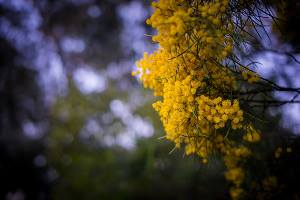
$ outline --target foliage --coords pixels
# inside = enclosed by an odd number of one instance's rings
[[[52,110],[50,125],[51,127],[48,139],[47,157],[50,166],[54,167],[58,175],[51,197],[54,199],[81,199],[85,198],[90,199],[162,199],[160,198],[171,199],[202,198],[209,199],[223,199],[228,196],[225,189],[225,181],[222,176],[222,172],[224,167],[220,161],[216,159],[209,165],[202,165],[196,160],[191,159],[187,157],[182,157],[182,152],[170,154],[165,153],[171,149],[172,144],[157,140],[158,135],[163,131],[159,120],[151,108],[151,99],[136,112],[143,116],[146,115],[151,117],[152,124],[155,125],[156,134],[152,137],[144,139],[138,139],[136,148],[128,150],[116,145],[107,145],[103,143],[104,140],[100,131],[87,138],[82,138],[83,128],[86,121],[92,117],[97,116],[99,109],[103,112],[107,112],[106,106],[111,99],[117,95],[113,89],[113,87],[103,95],[82,95],[75,86],[70,84],[69,92],[67,96],[58,99]],[[115,124],[120,123],[116,118],[109,126],[111,127]],[[119,92],[119,97],[126,99],[126,93],[120,94]]]

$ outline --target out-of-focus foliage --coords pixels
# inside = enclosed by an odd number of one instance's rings
[[[54,188],[53,199],[95,199],[99,198],[104,199],[158,199],[162,198],[171,199],[201,198],[210,199],[222,199],[226,194],[224,188],[225,184],[222,175],[222,164],[217,160],[208,166],[201,165],[198,160],[194,160],[186,157],[182,157],[182,152],[173,153],[169,155],[168,152],[173,148],[171,144],[157,139],[158,134],[153,137],[146,139],[139,139],[135,148],[131,150],[125,149],[117,145],[108,146],[103,143],[103,133],[97,132],[82,140],[82,137],[86,130],[81,130],[88,117],[97,116],[98,111],[102,108],[102,112],[106,112],[105,107],[108,103],[109,97],[115,97],[116,94],[111,95],[107,94],[104,99],[102,95],[83,96],[76,88],[72,87],[68,96],[59,100],[54,108],[51,123],[52,128],[50,133],[49,142],[48,156],[50,164],[56,168],[59,176],[57,180],[59,184]],[[141,108],[140,113],[147,113],[148,116],[155,113],[152,111],[150,101]],[[156,133],[162,132],[162,127],[159,125],[155,126]],[[153,124],[159,124],[157,117],[152,118]],[[112,127],[121,122],[114,120],[111,124]],[[215,184],[207,186],[204,183],[213,181]],[[94,110],[95,105],[98,109]]]
[[[284,1],[282,0],[273,0],[269,2],[267,1],[265,2],[272,4],[275,8],[278,14],[277,23],[278,24],[273,24],[273,28],[280,38],[285,42],[289,43],[293,48],[293,53],[299,53],[300,49],[300,40],[299,38],[300,30],[299,26],[296,25],[300,23],[300,17],[299,12],[300,6],[299,1],[295,0]]]
[[[39,126],[43,129],[43,123],[46,117],[46,111],[39,85],[36,80],[38,75],[36,70],[28,68],[22,60],[22,55],[19,51],[16,46],[8,41],[0,34],[0,125],[0,186],[0,199],[10,198],[14,192],[18,193],[22,196],[25,192],[28,199],[40,199],[44,197],[49,189],[47,178],[47,172],[44,167],[37,168],[33,162],[35,157],[43,153],[44,149],[42,142],[39,138],[33,140],[29,138],[32,132],[36,130],[35,127]],[[4,14],[3,8],[0,6],[1,13]],[[39,131],[35,133],[39,136]]]
[[[0,65],[0,132],[1,154],[0,166],[1,170],[1,180],[0,199],[7,199],[22,198],[29,199],[49,199],[49,191],[56,176],[55,169],[47,164],[47,159],[44,154],[46,134],[49,128],[48,119],[52,104],[57,95],[63,95],[67,90],[66,75],[73,76],[74,70],[89,65],[89,69],[96,66],[100,70],[113,61],[117,63],[125,57],[121,46],[120,37],[122,30],[122,21],[118,13],[118,9],[123,3],[127,4],[131,1],[54,1],[50,0],[24,1],[0,1],[0,50],[1,54]],[[129,85],[134,81],[126,79],[123,83]],[[124,73],[127,69],[119,71]],[[99,109],[94,107],[95,112]]]

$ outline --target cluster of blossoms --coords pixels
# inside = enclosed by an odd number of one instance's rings
[[[243,72],[242,70],[242,75],[244,79],[245,80],[246,80],[250,83],[254,83],[258,81],[259,79],[258,73],[257,75],[255,72],[248,70],[250,69],[245,68]]]
[[[157,30],[157,34],[152,39],[159,44],[159,49],[150,55],[145,53],[143,59],[137,62],[138,69],[133,75],[139,75],[144,86],[153,90],[155,95],[163,98],[153,105],[159,114],[166,132],[166,138],[174,142],[176,147],[185,146],[186,154],[198,154],[205,164],[209,155],[214,152],[220,152],[223,156],[228,170],[225,174],[226,179],[232,182],[234,186],[230,192],[233,199],[238,199],[242,192],[241,185],[245,176],[243,169],[239,166],[242,159],[247,157],[252,153],[246,146],[237,146],[235,141],[228,136],[229,131],[237,134],[232,138],[238,138],[238,133],[245,133],[240,138],[250,142],[260,141],[260,134],[249,121],[244,119],[244,112],[240,106],[239,99],[231,95],[241,86],[241,80],[248,83],[253,83],[259,81],[259,76],[245,67],[241,70],[230,65],[230,58],[234,53],[234,40],[232,36],[234,32],[233,18],[230,12],[230,0],[201,1],[193,0],[161,0],[152,4],[155,10],[147,23]]]
[[[210,99],[206,96],[202,95],[197,99],[198,107],[198,119],[201,121],[205,120],[206,121],[212,125],[214,125],[215,130],[216,129],[223,128],[228,121],[231,121],[231,127],[234,129],[242,128],[243,115],[243,111],[240,109],[239,104],[237,100],[234,100],[233,103],[229,100],[222,100],[221,96],[214,99]]]

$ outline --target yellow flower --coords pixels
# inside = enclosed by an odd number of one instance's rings
[[[239,166],[241,159],[251,155],[251,151],[244,146],[240,146],[234,141],[227,141],[231,138],[229,134],[232,129],[245,133],[242,138],[249,142],[256,142],[260,140],[260,133],[244,117],[244,113],[241,107],[239,98],[233,95],[242,83],[252,84],[260,80],[259,76],[248,67],[234,68],[228,64],[231,56],[235,53],[234,46],[235,42],[232,36],[234,32],[234,17],[230,15],[230,0],[204,1],[200,3],[191,3],[185,0],[160,0],[152,3],[154,10],[153,15],[145,22],[157,30],[157,34],[151,39],[159,44],[159,48],[151,54],[145,53],[143,58],[136,63],[138,70],[132,75],[138,75],[144,87],[153,90],[154,95],[161,97],[160,101],[153,104],[153,108],[157,111],[165,129],[167,139],[175,143],[176,147],[184,146],[186,155],[195,154],[201,158],[203,163],[207,163],[209,154],[216,151],[223,155],[225,164],[228,170],[225,174],[226,179],[233,183],[234,187],[230,192],[232,199],[238,199],[244,191],[239,187],[243,182],[245,174],[243,168]],[[224,129],[228,132],[225,137]]]

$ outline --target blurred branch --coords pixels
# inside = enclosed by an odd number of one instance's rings
[[[263,48],[262,50],[267,51],[278,54],[282,54],[287,56],[293,59],[296,63],[300,64],[300,62],[295,56],[292,52],[279,51],[274,49]]]

